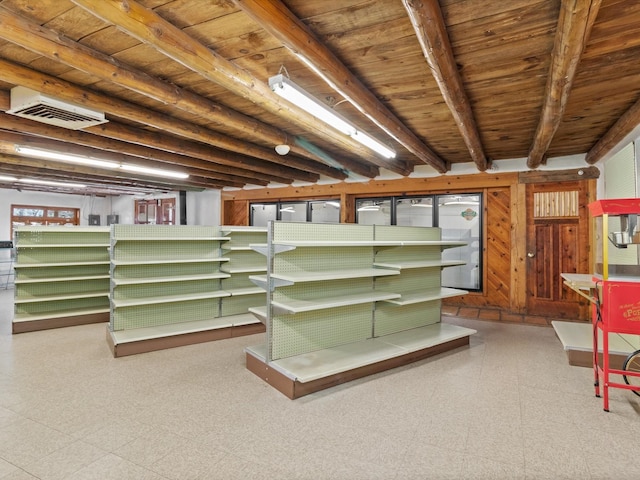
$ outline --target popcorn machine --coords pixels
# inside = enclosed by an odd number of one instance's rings
[[[605,412],[609,410],[609,388],[620,388],[629,390],[640,396],[640,346],[628,356],[621,370],[610,368],[609,355],[609,333],[640,335],[640,199],[606,199],[593,202],[588,205],[590,211],[596,222],[595,237],[596,252],[595,256],[594,291],[595,300],[592,307],[593,334],[593,360],[595,395],[600,398],[601,386]],[[599,331],[602,332],[602,359],[600,363],[598,356]],[[611,375],[622,376],[624,383],[611,381]]]

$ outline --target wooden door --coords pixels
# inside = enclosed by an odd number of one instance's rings
[[[564,285],[560,273],[589,273],[589,215],[587,210],[588,196],[588,186],[586,182],[562,182],[551,184],[527,184],[527,314],[578,320],[589,320],[589,302]]]

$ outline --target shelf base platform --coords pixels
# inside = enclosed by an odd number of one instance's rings
[[[97,323],[105,323],[109,322],[110,314],[108,310],[104,312],[83,314],[79,315],[70,315],[63,316],[30,320],[14,320],[12,324],[12,333],[15,334],[38,331],[42,330],[53,329]]]
[[[128,330],[112,331],[107,328],[107,342],[114,357],[121,357],[165,349],[213,341],[265,332],[265,326],[261,323],[251,314],[241,314],[205,320],[189,322]]]
[[[461,347],[469,346],[469,337],[477,331],[445,323],[430,325],[350,344],[312,352],[270,362],[266,362],[265,345],[245,348],[247,369],[289,398],[294,399],[360,378],[408,364]]]
[[[593,367],[593,327],[592,323],[584,323],[560,321],[551,321],[552,325],[558,338],[562,344],[567,356],[570,365],[574,366],[589,367]],[[609,333],[609,359],[611,368],[616,369],[621,369],[624,362],[628,355],[634,351],[640,348],[639,337],[636,335],[629,335],[623,334]],[[598,344],[600,346],[599,357],[600,364],[602,361],[602,333],[600,330]]]

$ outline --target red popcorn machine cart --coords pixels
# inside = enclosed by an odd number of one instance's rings
[[[596,251],[595,258],[595,265],[592,314],[593,328],[593,362],[595,394],[599,398],[602,392],[605,411],[609,412],[609,388],[627,389],[640,396],[640,346],[627,357],[621,369],[610,368],[609,353],[609,333],[640,335],[640,199],[606,199],[593,202],[588,205],[590,212],[596,223],[595,236]],[[598,358],[599,336],[602,340],[602,357]],[[612,381],[612,376],[616,379],[621,377],[624,382]]]

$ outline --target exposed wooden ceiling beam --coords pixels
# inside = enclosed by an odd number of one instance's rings
[[[0,35],[14,43],[97,77],[105,81],[114,83],[192,114],[200,116],[214,123],[235,129],[249,138],[257,138],[274,145],[284,143],[293,136],[283,131],[175,85],[151,76],[101,52],[83,45],[27,19],[12,13],[0,6],[0,24],[4,33]],[[309,151],[290,142],[291,152],[317,161]],[[243,153],[238,145],[234,144],[234,152]]]
[[[532,169],[539,167],[545,161],[546,153],[561,122],[571,90],[576,71],[600,7],[601,0],[562,0],[551,61],[551,65],[547,81],[543,108],[527,161],[527,166]]]
[[[252,102],[270,112],[298,125],[313,134],[363,160],[403,175],[410,174],[411,168],[403,161],[390,161],[380,158],[351,138],[337,133],[333,128],[325,124],[297,106],[282,99],[272,91],[267,84],[232,62],[227,60],[161,17],[153,11],[132,0],[72,0],[72,2],[105,21],[117,25],[119,29],[147,44],[207,79]]]
[[[593,146],[586,155],[586,162],[590,164],[595,164],[614,148],[619,145],[625,140],[630,139],[631,134],[640,126],[640,100],[637,100],[615,123]]]
[[[207,146],[215,143],[221,137],[218,133],[198,125],[172,119],[161,113],[134,105],[125,101],[80,87],[66,81],[5,60],[0,58],[0,79],[15,85],[20,85],[64,100],[94,108],[100,109],[117,118],[122,118],[166,132],[203,143],[202,149],[208,151],[208,160],[223,165],[244,168],[278,176],[295,178],[306,181],[317,181],[319,174],[314,174],[308,163],[321,168],[326,175],[335,178],[343,179],[347,176],[342,172],[328,166],[299,157],[287,156],[287,165],[282,165],[283,159],[270,149],[256,148],[255,154],[258,158],[236,155],[226,151]],[[371,172],[370,168],[364,171]]]
[[[68,142],[112,153],[121,153],[131,156],[159,162],[156,167],[162,168],[162,163],[174,166],[180,166],[218,174],[228,175],[232,181],[247,184],[262,184],[266,182],[291,183],[292,179],[217,164],[206,160],[172,152],[177,150],[181,145],[174,145],[175,150],[169,151],[163,150],[153,142],[154,138],[153,133],[144,130],[117,124],[117,122],[108,122],[104,127],[113,130],[121,129],[128,133],[127,139],[134,143],[130,143],[121,140],[77,130],[71,130],[25,119],[0,112],[0,129],[10,132],[23,133],[39,137]],[[154,144],[154,148],[141,145],[141,138],[146,138],[149,144]],[[94,156],[99,156],[101,152],[96,152]]]
[[[314,66],[313,71],[353,105],[359,111],[414,155],[421,162],[429,165],[441,173],[448,171],[448,166],[431,148],[426,145],[369,90],[361,82],[315,35],[312,31],[279,0],[271,0],[267,2],[260,0],[234,0],[234,3],[262,27],[296,55],[305,59],[308,63]]]
[[[480,171],[485,171],[489,167],[472,109],[455,60],[443,16],[439,5],[438,0],[402,0],[415,31],[424,56],[436,81],[446,103],[450,110],[461,133],[472,159]]]

